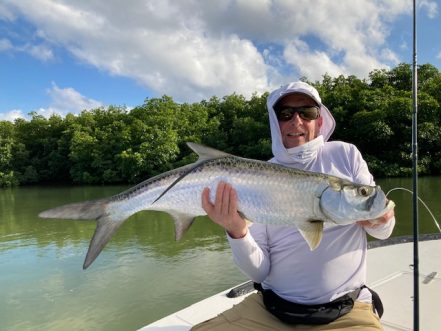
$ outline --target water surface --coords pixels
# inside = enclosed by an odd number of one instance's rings
[[[134,330],[203,298],[246,280],[233,264],[229,248],[223,230],[204,217],[199,217],[181,242],[174,242],[173,223],[167,215],[157,212],[142,212],[134,216],[120,228],[97,259],[85,272],[81,267],[96,223],[92,221],[69,221],[43,220],[36,217],[40,211],[66,203],[109,196],[124,190],[126,186],[106,187],[35,187],[0,190],[0,330]],[[412,234],[411,212],[411,194],[404,192],[392,192],[390,198],[396,202],[397,225],[393,235]],[[437,219],[441,219],[441,206],[438,199],[441,194],[441,177],[420,177],[420,195],[431,208]],[[421,206],[420,213],[421,232],[430,233],[438,231],[429,215]],[[407,179],[387,179],[379,181],[385,191],[397,186],[411,188],[411,180]]]

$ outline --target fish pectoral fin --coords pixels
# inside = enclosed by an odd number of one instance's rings
[[[186,233],[193,223],[195,218],[194,215],[190,215],[182,213],[178,213],[174,212],[176,213],[170,213],[174,221],[175,227],[175,240],[178,241],[182,238],[185,233]]]
[[[320,220],[311,220],[306,223],[305,223],[300,226],[298,226],[299,231],[308,244],[311,250],[312,251],[316,249],[320,243],[322,239],[323,233],[324,222]]]

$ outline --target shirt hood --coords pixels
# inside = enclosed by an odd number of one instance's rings
[[[314,87],[304,82],[298,81],[286,85],[274,91],[268,96],[267,101],[272,142],[272,151],[277,163],[288,164],[297,162],[283,145],[279,124],[274,109],[275,104],[283,97],[290,94],[299,93],[304,94],[312,98],[317,103],[320,108],[320,114],[323,119],[322,125],[319,133],[322,141],[326,141],[329,139],[335,128],[335,120],[326,106],[322,104],[322,102],[318,92]],[[311,146],[317,146],[317,144],[307,144],[302,149],[307,149]]]

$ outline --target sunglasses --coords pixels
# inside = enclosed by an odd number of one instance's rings
[[[277,117],[279,121],[283,122],[291,120],[293,118],[295,113],[298,113],[300,118],[304,120],[313,120],[317,119],[320,115],[320,110],[318,106],[304,106],[300,107],[287,107],[283,108],[276,112]]]

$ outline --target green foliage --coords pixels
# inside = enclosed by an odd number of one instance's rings
[[[19,182],[19,173],[15,171],[14,162],[14,158],[22,149],[24,145],[17,143],[15,136],[15,127],[12,122],[4,121],[0,121],[0,187],[8,187],[17,185]]]
[[[337,122],[337,128],[331,139],[347,141],[354,144],[360,149],[372,172],[377,176],[410,176],[412,166],[412,72],[409,64],[401,64],[391,70],[382,69],[372,71],[369,76],[370,83],[350,76],[346,78],[342,76],[335,78],[325,75],[322,81],[314,84],[321,94],[323,101],[332,112]],[[433,65],[428,64],[419,66],[418,82],[420,87],[418,98],[418,120],[419,160],[418,171],[422,174],[440,174],[441,135],[440,131],[441,111],[440,107],[441,95],[441,73]]]
[[[248,100],[241,95],[234,94],[221,98],[215,97],[196,103],[176,103],[169,95],[158,98],[146,99],[143,104],[132,109],[113,106],[85,111],[78,115],[69,114],[64,118],[55,115],[47,119],[35,113],[31,114],[31,120],[18,119],[13,123],[0,120],[0,187],[26,184],[59,182],[85,184],[135,183],[157,174],[195,161],[198,157],[184,144],[189,141],[202,143],[244,157],[265,160],[271,158],[271,144],[265,95],[254,95]],[[412,96],[412,74],[410,64],[401,64],[390,70],[382,69],[371,71],[368,81],[353,76],[333,78],[326,74],[320,82],[311,83],[318,89],[323,101],[332,112],[337,122],[337,127],[332,139],[345,141],[355,144],[361,151],[375,176],[407,176],[411,174]],[[429,175],[441,175],[441,74],[436,67],[426,64],[419,67],[418,128],[419,152],[419,173]]]

